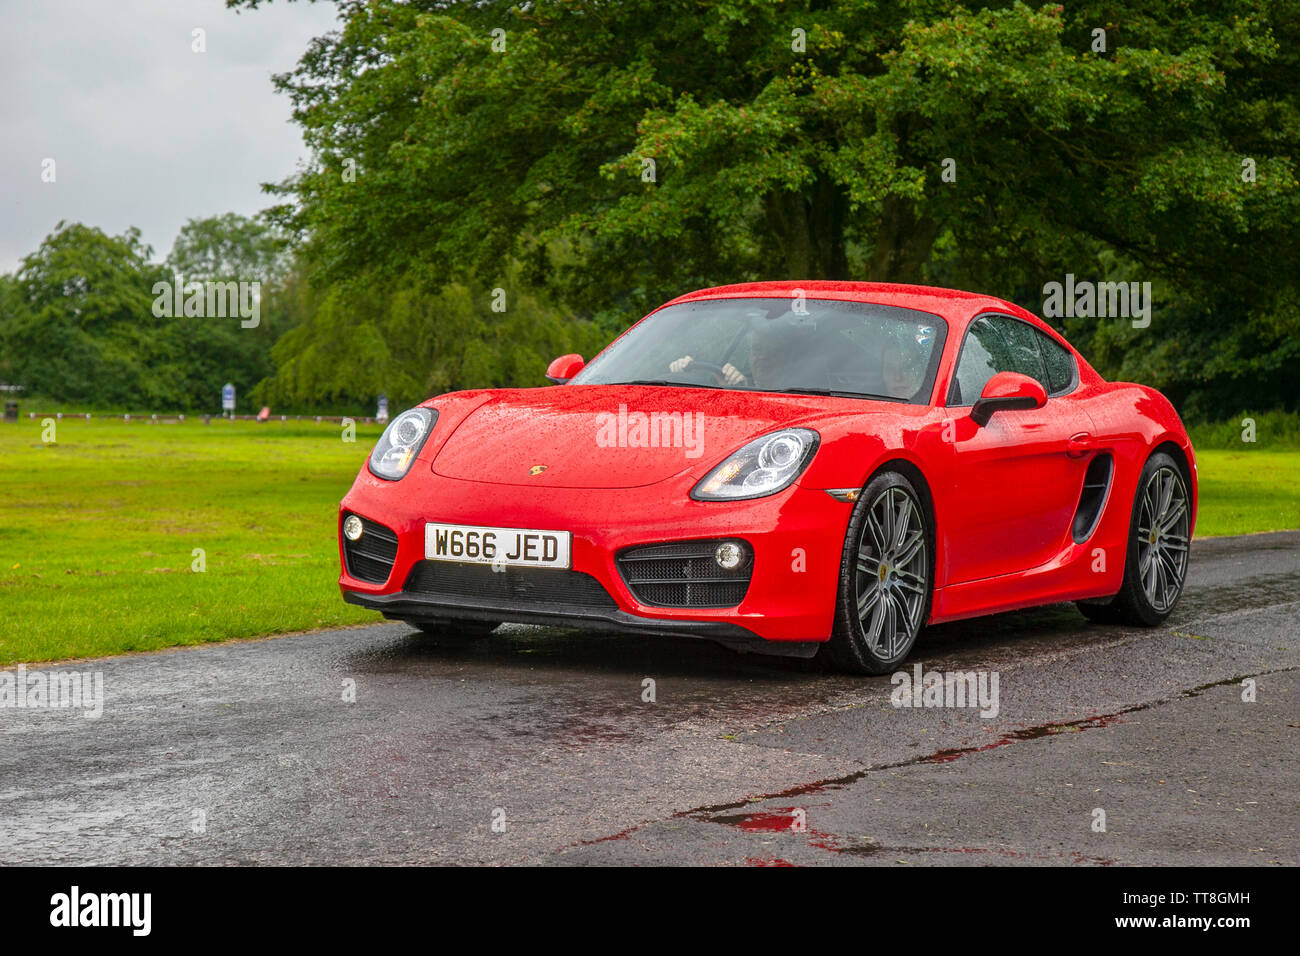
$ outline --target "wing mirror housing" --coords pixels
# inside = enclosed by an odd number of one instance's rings
[[[585,365],[583,357],[576,353],[569,353],[558,357],[551,362],[546,371],[545,376],[549,381],[558,384],[564,384],[577,374]]]
[[[985,385],[979,398],[972,407],[970,417],[981,427],[986,426],[994,412],[1008,410],[1041,408],[1047,403],[1047,396],[1043,386],[1030,376],[1013,372],[1000,372],[992,376]]]

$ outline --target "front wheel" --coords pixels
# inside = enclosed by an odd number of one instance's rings
[[[854,673],[881,674],[891,671],[907,657],[930,611],[934,562],[934,532],[931,520],[914,485],[904,474],[886,471],[872,479],[860,495],[850,520],[843,551],[834,630],[825,650],[835,666]]]
[[[1143,468],[1132,510],[1121,590],[1107,603],[1078,604],[1084,615],[1095,622],[1147,626],[1159,625],[1168,617],[1183,592],[1188,566],[1191,518],[1191,499],[1181,470],[1172,457],[1162,452],[1151,456]]]

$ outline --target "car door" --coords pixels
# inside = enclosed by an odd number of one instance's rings
[[[1072,355],[1027,322],[1008,316],[987,313],[968,325],[949,392],[945,425],[951,456],[949,506],[939,528],[945,547],[947,585],[1029,570],[1053,560],[1067,541],[1088,462],[1070,442],[1091,430],[1091,420],[1071,395],[1079,380]],[[1043,408],[997,411],[983,428],[970,419],[970,409],[990,377],[1002,370],[1026,374],[1042,383],[1049,397]],[[1062,364],[1061,351],[1070,367]]]

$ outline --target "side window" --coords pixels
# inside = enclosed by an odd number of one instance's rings
[[[1075,358],[1069,351],[1047,335],[1035,330],[1038,340],[1049,382],[1047,389],[1049,395],[1055,395],[1068,390],[1074,383],[1077,373]]]
[[[970,325],[962,350],[956,374],[949,398],[949,405],[974,405],[988,380],[997,372],[1010,371],[1028,375],[1043,384],[1045,390],[1050,390],[1036,339],[1038,332],[1024,322],[999,316],[985,316]]]
[[[994,316],[989,319],[1002,334],[1007,344],[1007,363],[999,365],[998,370],[1016,372],[1032,377],[1042,385],[1045,391],[1051,391],[1037,344],[1038,331],[1026,323],[1015,319],[998,316]]]
[[[988,380],[999,370],[998,364],[999,358],[1005,351],[1000,335],[987,318],[981,318],[970,325],[961,348],[960,356],[949,398],[949,405],[972,405],[979,396]]]

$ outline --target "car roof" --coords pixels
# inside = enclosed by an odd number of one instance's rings
[[[1046,327],[1042,320],[1009,301],[993,296],[937,287],[905,284],[824,280],[780,280],[726,285],[691,292],[671,300],[666,305],[716,298],[788,297],[796,290],[802,290],[811,298],[823,298],[866,302],[930,312],[960,326],[979,314],[988,311],[1002,312],[1031,320],[1036,326]]]

